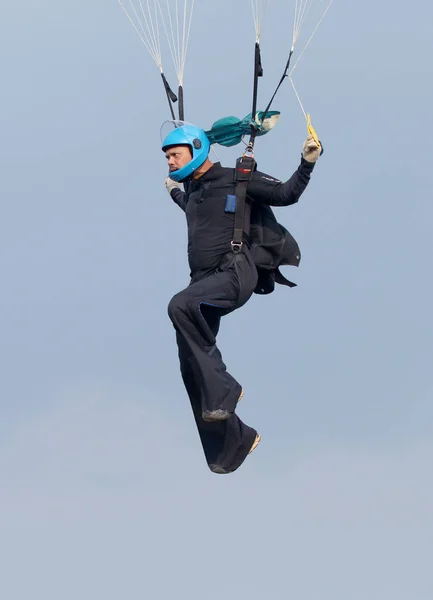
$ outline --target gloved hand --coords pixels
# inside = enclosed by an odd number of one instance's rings
[[[176,182],[169,177],[165,180],[165,182],[166,188],[171,197],[171,195],[172,190],[176,189],[181,189],[181,184],[177,182]]]
[[[319,147],[317,144],[313,136],[310,133],[304,143],[303,148],[303,156],[306,161],[313,163],[315,163],[323,152],[322,146],[319,141]]]

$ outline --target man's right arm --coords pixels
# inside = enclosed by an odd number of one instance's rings
[[[174,202],[185,212],[186,206],[186,193],[182,191],[179,184],[168,177],[165,182],[167,190],[171,197]]]

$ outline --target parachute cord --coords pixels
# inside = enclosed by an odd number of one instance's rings
[[[259,42],[260,36],[259,31],[259,27],[257,15],[257,9],[254,3],[254,0],[251,0],[251,3],[253,15],[254,24],[256,35],[256,42]]]
[[[158,48],[160,48],[161,50],[160,31],[157,6],[157,0],[154,0],[155,21],[156,23],[156,36]],[[162,53],[160,49],[160,54],[162,57]]]
[[[289,78],[289,79],[293,88],[298,101],[302,111],[304,115],[306,120],[308,120],[307,117],[306,111],[304,109],[302,102],[294,84],[293,80],[290,75]]]
[[[307,49],[310,43],[320,26],[332,5],[334,0],[330,0],[323,14],[312,33],[302,51],[298,57],[296,61],[289,74],[290,78],[296,68],[301,58]]]
[[[299,12],[296,6],[295,13],[295,24],[294,33],[293,44],[296,44],[301,29],[303,25],[311,7],[313,0],[302,0],[300,3]]]
[[[160,49],[154,40],[150,39],[144,28],[144,27],[133,5],[131,4],[133,12],[141,29],[141,33],[128,12],[121,0],[118,0],[118,2],[140,39],[159,68],[162,69],[162,62]]]
[[[188,46],[190,37],[195,0],[145,0],[118,0],[118,3],[127,17],[143,44],[159,68],[162,76],[165,90],[169,103],[171,113],[174,121],[174,113],[172,104],[178,101],[178,97],[171,90],[163,73],[161,46],[161,39],[164,32],[166,37],[178,80],[179,92],[179,119],[184,120],[183,82]]]
[[[183,80],[183,76],[185,68],[186,58],[191,29],[193,12],[194,10],[194,4],[195,0],[192,0],[191,5],[189,17],[189,21],[187,24],[187,19],[186,0],[185,0],[184,11],[184,25],[183,32],[182,49],[181,66],[180,75],[180,79]]]
[[[158,29],[157,24],[157,18],[155,25],[153,20],[152,15],[151,9],[149,5],[149,0],[147,0],[147,3],[150,25],[146,17],[141,0],[139,2],[141,11],[149,34],[149,39],[151,39],[155,48],[160,48],[159,41]],[[155,18],[157,15],[155,10],[155,12]],[[161,54],[160,50],[158,54]]]
[[[154,22],[154,18],[157,20],[157,14],[153,17],[149,5],[148,8],[148,16],[147,18],[141,0],[139,0],[139,4],[143,20],[143,22],[141,18],[138,14],[131,0],[129,2],[139,25],[145,36],[146,40],[148,40],[149,45],[153,48],[153,53],[154,57],[161,57],[158,59],[162,62],[160,45],[159,38],[157,34],[157,24],[155,28]],[[149,0],[146,1],[149,3]],[[146,27],[145,29],[144,24]]]
[[[155,0],[158,5],[161,19],[178,79],[179,86],[183,86],[183,77],[185,68],[187,52],[191,29],[195,0],[191,0],[191,4],[189,8],[189,14],[188,16],[187,0],[184,0],[183,16],[179,14],[179,4],[177,0],[174,11],[170,7],[168,0],[165,0],[166,4],[166,15],[161,5],[161,0]]]
[[[264,9],[264,5],[266,0],[251,0],[252,11],[253,15],[254,24],[256,35],[256,42],[260,43],[261,31],[261,23],[263,15]]]
[[[220,162],[220,158],[217,153],[215,149],[215,144],[212,144],[211,149],[215,155],[218,161]]]
[[[167,11],[168,21],[169,27],[167,27],[166,20],[164,13],[161,6],[160,0],[157,0],[161,18],[163,25],[166,37],[172,58],[175,68],[176,72],[179,73],[179,63],[177,59],[176,52],[176,39],[170,8],[168,4],[168,0],[166,0],[167,6]],[[176,5],[177,8],[177,2]]]
[[[292,46],[294,42],[296,37],[296,17],[298,4],[298,0],[296,0],[295,7],[295,16],[293,25],[293,29],[292,44]]]
[[[308,135],[313,137],[318,147],[322,145],[318,137],[317,133],[311,123],[311,119],[309,114],[307,114],[303,106],[302,102],[296,89],[293,80],[289,75],[289,79],[293,87],[296,96],[302,111],[306,120],[307,125]]]
[[[291,77],[298,63],[324,19],[330,8],[334,0],[330,0],[320,20],[319,21],[292,69],[289,71],[291,59],[294,52],[296,42],[298,38],[300,29],[311,6],[311,1],[305,0],[304,4],[301,0],[296,0],[295,15],[294,34],[292,46],[286,65],[284,72],[270,101],[263,114],[263,118],[265,118],[280,87],[287,76],[294,87]],[[298,100],[305,117],[306,114],[295,88],[294,89]]]

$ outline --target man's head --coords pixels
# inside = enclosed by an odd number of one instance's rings
[[[191,149],[189,145],[181,145],[177,146],[170,146],[165,149],[165,153],[170,173],[174,172],[179,170],[188,164],[192,160],[193,156]]]
[[[177,127],[165,137],[162,146],[163,153],[165,152],[170,172],[170,177],[175,181],[180,182],[184,181],[189,177],[201,166],[207,161],[210,148],[210,143],[204,131],[197,127],[186,123]]]

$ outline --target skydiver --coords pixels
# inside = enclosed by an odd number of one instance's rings
[[[193,125],[183,123],[164,138],[162,148],[168,162],[169,174],[165,182],[166,188],[172,199],[186,214],[188,233],[188,259],[190,270],[190,281],[187,287],[172,297],[168,307],[168,315],[175,329],[181,375],[188,394],[207,463],[213,473],[227,474],[235,471],[260,442],[260,434],[240,420],[235,410],[243,394],[242,386],[227,370],[220,351],[216,344],[221,318],[244,305],[250,298],[258,286],[259,276],[251,248],[251,237],[245,232],[241,252],[234,252],[232,246],[235,209],[232,202],[235,197],[234,168],[224,168],[220,162],[213,163],[209,158],[210,142],[203,130]],[[247,188],[247,202],[250,207],[288,206],[297,202],[307,186],[316,162],[324,149],[309,134],[303,146],[299,167],[285,183],[258,171],[254,172]]]

